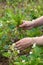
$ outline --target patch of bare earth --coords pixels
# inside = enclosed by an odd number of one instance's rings
[[[0,56],[0,65],[9,65],[9,59],[5,57]]]
[[[7,4],[6,6],[6,2],[0,2],[0,17],[2,17],[6,8]]]

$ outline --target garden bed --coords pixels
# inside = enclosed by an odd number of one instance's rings
[[[0,57],[0,65],[9,65],[9,59],[5,57],[1,56]]]

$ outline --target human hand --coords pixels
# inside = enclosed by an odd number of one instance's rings
[[[29,29],[29,30],[33,28],[33,25],[34,23],[30,21],[22,21],[24,22],[20,25],[19,26],[19,27],[24,29],[25,30]]]
[[[24,38],[20,40],[21,41],[16,42],[16,48],[20,50],[23,50],[27,48],[33,44],[33,39],[31,38]]]

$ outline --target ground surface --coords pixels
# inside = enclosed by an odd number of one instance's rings
[[[1,2],[0,5],[0,16],[1,18],[4,14],[4,12],[6,8],[7,7],[6,2]],[[8,58],[2,57],[0,55],[0,65],[8,65],[9,61],[8,63]],[[26,1],[24,5],[24,2],[22,5],[22,3],[18,5],[18,8],[22,10],[23,7],[25,11],[27,11],[27,15],[29,13],[28,10],[27,10],[29,5],[27,7],[27,3]],[[34,8],[36,6],[33,6],[33,10]],[[39,6],[39,10],[40,12],[40,8]],[[38,2],[37,2],[38,4],[40,3]],[[37,14],[36,18],[38,16]],[[30,19],[29,16],[28,18]],[[36,9],[35,11],[37,11]],[[31,4],[31,6],[32,6],[32,5]],[[15,7],[14,6],[14,8],[15,8]],[[31,10],[31,7],[30,8]],[[16,9],[15,10],[16,12]],[[31,13],[32,13],[32,12],[31,11]],[[33,13],[33,15],[34,15],[34,14]],[[35,15],[36,15],[36,14],[35,13]],[[30,16],[31,18],[31,15]]]
[[[0,57],[0,65],[8,65],[9,61],[8,63],[8,58],[2,57]]]

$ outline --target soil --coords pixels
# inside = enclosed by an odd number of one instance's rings
[[[6,8],[7,7],[6,2],[0,2],[0,16],[1,18],[4,14],[4,12]]]
[[[9,59],[5,57],[0,56],[0,65],[9,65]]]

